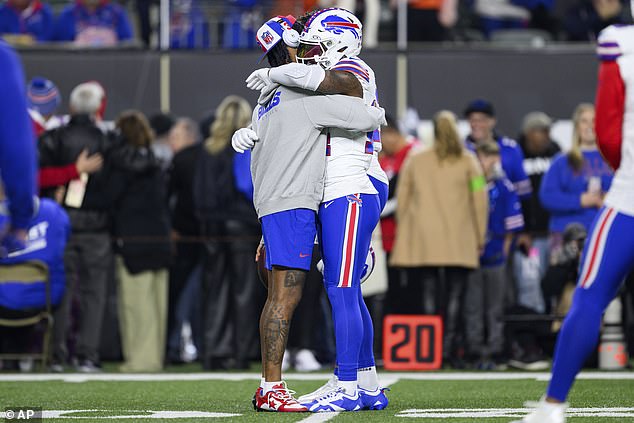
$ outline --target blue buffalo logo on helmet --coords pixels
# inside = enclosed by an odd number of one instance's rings
[[[321,23],[325,30],[332,32],[336,34],[343,34],[345,30],[348,30],[354,34],[355,38],[360,38],[359,32],[360,28],[358,24],[355,23],[340,16],[335,15],[331,15],[323,19]]]

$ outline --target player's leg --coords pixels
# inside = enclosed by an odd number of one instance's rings
[[[359,358],[359,366],[357,374],[359,390],[364,404],[364,408],[379,409],[386,408],[388,400],[380,386],[376,369],[373,350],[374,342],[374,329],[371,315],[364,300],[361,290],[359,290],[358,295],[359,306],[361,313],[363,325],[363,336]],[[369,177],[373,185],[378,192],[379,210],[382,211],[387,201],[388,197],[389,189],[388,185],[369,175]]]
[[[371,316],[363,297],[361,290],[359,288],[358,293],[358,300],[362,318],[363,330],[363,336],[361,342],[361,347],[359,355],[357,375],[357,380],[359,393],[364,409],[377,410],[381,410],[387,407],[389,401],[378,379],[373,349],[374,341],[374,329]]]
[[[627,216],[605,207],[596,220],[588,242],[584,251],[579,278],[572,306],[564,322],[558,339],[553,366],[553,375],[548,390],[548,397],[561,402],[565,401],[574,379],[597,342],[603,313],[609,304],[614,299],[623,280],[633,267],[634,253],[634,243],[631,236],[634,231],[634,217]]]
[[[315,212],[304,209],[298,209],[273,214],[262,218],[262,227],[266,250],[267,268],[272,271],[269,279],[267,299],[260,318],[260,328],[264,381],[256,394],[255,409],[273,411],[307,411],[291,395],[281,377],[281,366],[293,313],[301,297],[304,280],[310,266],[316,230]]]
[[[372,232],[378,221],[379,215],[379,207],[378,196],[361,194],[342,197],[321,206],[319,214],[321,227],[320,240],[324,262],[324,279],[328,296],[333,310],[333,318],[337,351],[337,372],[339,381],[334,396],[319,398],[309,404],[310,411],[334,411],[338,409],[356,410],[362,407],[357,390],[357,372],[364,327],[359,303],[360,289],[360,277],[370,243]]]
[[[595,220],[583,253],[579,278],[571,309],[565,319],[557,341],[551,380],[547,392],[547,396],[538,409],[521,421],[528,423],[555,423],[564,421],[565,401],[576,376],[590,353],[597,344],[603,312],[615,296],[625,276],[632,270],[634,261],[634,240],[631,235],[634,231],[634,217],[619,213],[609,208],[603,208]]]

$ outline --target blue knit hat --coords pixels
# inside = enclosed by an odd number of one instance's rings
[[[53,82],[41,77],[35,77],[28,83],[27,90],[27,97],[28,107],[37,111],[44,116],[53,114],[61,102],[60,92]]]

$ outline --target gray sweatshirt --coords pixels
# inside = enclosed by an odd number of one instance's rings
[[[384,120],[384,110],[376,107],[366,106],[362,99],[340,95],[319,95],[307,91],[280,86],[263,100],[261,96],[260,105],[253,110],[252,127],[260,139],[252,150],[251,167],[254,189],[254,204],[259,217],[287,210],[303,208],[317,211],[323,195],[326,158],[326,136],[321,133],[326,128],[339,128],[351,131],[351,137],[357,137],[359,132],[369,132],[378,128]]]

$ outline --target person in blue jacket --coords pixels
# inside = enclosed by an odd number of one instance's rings
[[[48,267],[51,299],[51,305],[55,308],[61,301],[65,288],[65,275],[63,259],[64,251],[70,230],[70,223],[65,211],[55,202],[48,199],[37,200],[30,199],[35,205],[35,214],[31,218],[28,224],[28,236],[25,244],[22,248],[11,252],[6,258],[0,258],[0,272],[3,281],[0,285],[0,318],[16,319],[30,317],[46,307],[46,288],[44,280],[31,281],[27,283],[18,279],[14,281],[5,266],[18,264],[34,260],[42,262]],[[31,331],[26,328],[0,327],[0,351],[7,353],[21,353],[26,352]],[[4,219],[8,219],[7,213],[7,204],[0,185],[0,222]],[[10,368],[13,363],[3,363]]]
[[[551,214],[549,225],[551,236],[551,248],[556,247],[560,244],[561,235],[568,224],[575,222],[580,223],[588,230],[603,202],[603,196],[609,189],[613,176],[613,172],[601,155],[597,147],[594,126],[594,105],[586,103],[577,106],[573,116],[573,144],[570,152],[558,155],[553,161],[551,166],[543,178],[539,196],[543,206]]]
[[[65,275],[63,259],[65,246],[70,234],[70,226],[69,219],[64,209],[52,200],[43,198],[34,202],[36,210],[28,225],[28,236],[24,248],[9,253],[7,257],[0,259],[0,273],[3,266],[23,263],[27,261],[36,260],[44,263],[48,266],[51,291],[51,302],[54,307],[60,303],[65,289]],[[17,282],[0,283],[0,316],[7,310],[30,312],[29,311],[42,309],[46,305],[45,292],[45,281],[26,284]],[[0,202],[0,215],[6,207],[6,202]],[[2,194],[0,190],[0,200],[2,200]]]
[[[129,19],[125,10],[119,5],[108,0],[77,0],[62,11],[55,24],[53,37],[55,41],[71,41],[84,46],[114,46],[120,42],[132,39],[133,35]]]
[[[27,111],[24,75],[21,64],[15,52],[4,42],[0,40],[0,177],[9,203],[7,212],[9,217],[0,222],[0,257],[12,250],[20,248],[26,239],[27,229],[33,214],[33,199],[35,192],[36,153],[34,147],[32,125]]]
[[[0,6],[0,34],[6,35],[10,34],[24,37],[21,42],[25,43],[42,42],[51,41],[53,26],[53,13],[49,5],[38,0],[8,0],[4,5]]]

